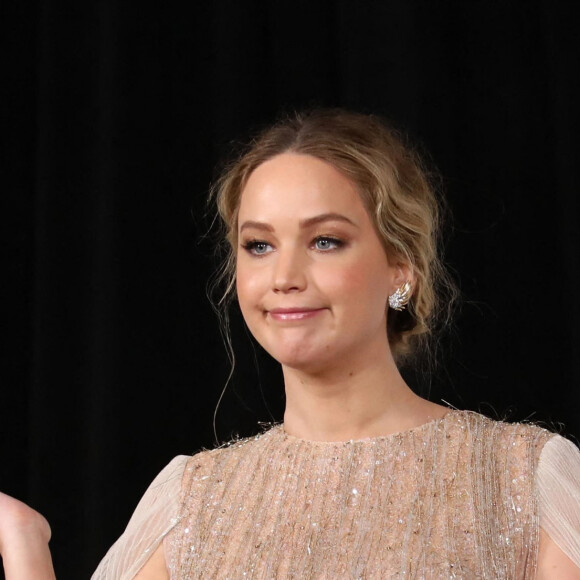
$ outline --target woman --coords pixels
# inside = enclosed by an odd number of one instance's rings
[[[234,289],[245,320],[254,337],[282,365],[286,394],[285,422],[260,436],[188,458],[176,458],[153,483],[121,538],[102,563],[93,578],[520,578],[580,578],[580,458],[573,445],[535,426],[498,423],[476,414],[450,410],[416,396],[404,382],[397,367],[424,345],[441,307],[436,289],[449,287],[437,257],[438,207],[419,160],[376,118],[337,111],[322,111],[284,121],[263,133],[225,173],[214,189],[220,214],[227,229],[230,251],[224,272],[226,298]]]
[[[262,134],[226,172],[214,189],[220,214],[226,226],[230,250],[223,275],[227,287],[224,304],[234,289],[245,320],[254,337],[282,365],[286,394],[284,422],[257,436],[215,450],[173,460],[150,486],[123,534],[99,566],[92,579],[237,578],[580,578],[580,454],[570,442],[536,427],[495,422],[473,413],[452,410],[417,397],[405,383],[397,369],[428,343],[429,332],[443,311],[437,290],[450,288],[437,256],[438,206],[418,158],[377,118],[340,111],[320,111],[281,122]]]

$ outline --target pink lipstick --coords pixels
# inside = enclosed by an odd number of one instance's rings
[[[298,307],[296,308],[281,308],[273,309],[268,311],[269,315],[274,319],[280,321],[298,321],[314,317],[325,309],[319,308],[315,309],[311,308],[302,308]]]

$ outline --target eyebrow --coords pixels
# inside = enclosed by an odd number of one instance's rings
[[[300,227],[305,228],[328,221],[338,221],[347,223],[356,227],[358,227],[350,218],[338,213],[330,212],[307,218],[300,220]],[[265,231],[273,232],[274,228],[269,224],[264,222],[250,220],[246,220],[240,227],[240,232],[248,228],[252,228]]]

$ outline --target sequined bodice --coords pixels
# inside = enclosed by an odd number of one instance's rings
[[[287,435],[280,425],[257,437],[237,442],[228,447],[200,453],[189,460],[183,479],[180,520],[164,541],[172,579],[261,579],[504,578],[534,578],[539,524],[533,482],[539,450],[551,434],[536,427],[495,422],[473,413],[452,411],[444,418],[402,433],[367,440],[332,443],[306,441]]]

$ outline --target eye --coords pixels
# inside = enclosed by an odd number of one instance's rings
[[[272,246],[268,243],[263,241],[257,240],[252,240],[241,245],[247,252],[253,255],[259,256],[267,254],[273,250]]]
[[[341,240],[333,237],[327,236],[318,236],[314,241],[313,245],[316,250],[323,251],[327,251],[337,249],[343,246],[344,242]]]

